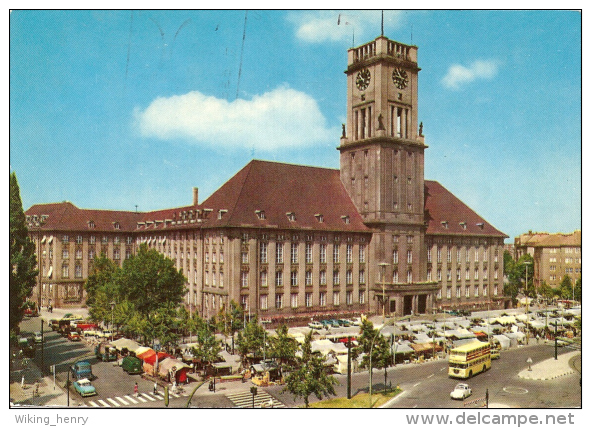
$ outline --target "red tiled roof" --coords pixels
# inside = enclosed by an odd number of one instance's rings
[[[65,202],[33,205],[24,213],[28,216],[37,216],[40,220],[41,216],[48,216],[40,226],[41,230],[88,230],[122,232],[128,232],[136,229],[136,223],[142,214],[128,211],[97,210],[91,209],[80,209],[70,202]],[[89,228],[89,222],[94,222],[94,228]],[[115,229],[115,223],[119,223],[119,229]]]
[[[272,162],[253,160],[202,203],[199,208],[213,209],[207,226],[243,226],[270,227],[283,229],[298,228],[321,230],[355,231],[370,232],[369,228],[365,225],[340,180],[340,170]],[[286,213],[293,213],[296,221],[291,221]],[[227,210],[219,220],[219,210]],[[344,221],[343,216],[349,217],[348,224]],[[261,212],[264,212],[264,219],[259,218]],[[322,216],[322,223],[318,220]]]
[[[204,227],[258,227],[262,228],[364,232],[372,232],[365,224],[341,182],[339,170],[266,161],[253,160],[224,184],[199,206],[190,206],[139,213],[128,211],[81,209],[69,202],[34,205],[25,212],[27,216],[48,216],[39,229],[46,230],[85,230],[130,232],[138,230],[136,223],[170,219],[178,222],[170,229]],[[426,234],[457,235],[469,235],[508,237],[487,222],[437,182],[425,180],[425,219],[428,225]],[[204,220],[181,223],[181,212],[210,211]],[[295,220],[289,220],[288,213],[293,213]],[[156,229],[164,228],[164,224],[160,222]],[[89,228],[89,221],[94,222],[94,228]],[[115,222],[119,223],[119,230],[114,227]],[[155,229],[153,223],[148,229]],[[264,211],[264,218],[259,214]]]
[[[438,235],[462,235],[469,236],[473,235],[503,237],[508,239],[508,236],[498,230],[488,223],[481,217],[445,188],[439,182],[425,180],[425,220],[428,225],[426,233]]]

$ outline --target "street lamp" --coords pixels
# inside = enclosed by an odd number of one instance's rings
[[[382,329],[386,326],[391,324],[395,321],[391,319],[386,323],[382,324],[382,325],[376,332],[370,343],[369,354],[369,408],[373,407],[372,406],[372,356],[374,343],[375,339],[379,336]]]
[[[532,263],[528,261],[524,262],[526,269],[526,279],[525,283],[526,297],[526,345],[530,344],[529,343],[529,306],[528,285],[528,266]]]
[[[111,308],[112,317],[111,330],[111,341],[113,341],[114,329],[114,308],[116,304],[113,300],[110,304]]]
[[[386,266],[389,266],[389,264],[385,262],[378,263],[381,268],[382,284],[382,307],[383,323],[385,323],[385,274],[385,270]]]

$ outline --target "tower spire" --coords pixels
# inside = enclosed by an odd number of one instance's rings
[[[382,9],[381,14],[381,36],[385,35],[384,34],[384,12]]]

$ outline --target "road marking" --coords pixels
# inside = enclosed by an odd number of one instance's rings
[[[120,397],[114,397],[124,405],[128,405],[129,403],[122,398]]]
[[[444,367],[439,370],[442,371],[443,371],[447,369],[448,368]]]
[[[148,401],[147,400],[139,396],[136,398],[140,401],[144,403]]]
[[[427,377],[428,378],[430,378],[434,376],[434,374],[432,374]]]
[[[141,393],[141,395],[151,401],[156,401],[156,399],[149,395],[144,393]]]
[[[123,397],[126,397],[124,398],[130,401],[131,403],[135,404],[138,402],[135,399],[128,395],[127,395]],[[120,398],[118,397],[117,397],[118,399]],[[138,398],[140,397],[135,397]],[[126,404],[128,403],[123,403]]]
[[[419,385],[420,385],[421,382],[419,382],[413,385],[413,387],[415,387]]]
[[[180,396],[171,391],[169,391],[169,394],[176,398],[180,398]]]
[[[116,402],[116,401],[111,398],[108,398],[105,400],[109,401],[109,402],[117,407],[120,407],[120,404]]]
[[[99,407],[99,405],[93,401],[90,401],[89,404],[94,407]]]
[[[164,400],[163,394],[162,397],[158,391],[154,396],[156,399],[160,400]]]
[[[98,400],[99,403],[105,407],[111,407],[110,405],[105,402],[105,401],[101,399],[102,400]]]

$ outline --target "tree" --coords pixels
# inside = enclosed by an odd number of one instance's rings
[[[578,278],[575,283],[574,293],[575,297],[574,295],[576,301],[581,302],[582,296],[582,279],[580,278]]]
[[[378,330],[374,328],[373,323],[366,318],[360,327],[360,334],[358,338],[358,347],[353,349],[352,356],[355,358],[362,354],[362,359],[360,365],[362,367],[369,367],[370,359],[370,351],[371,353],[371,370],[383,368],[385,371],[385,383],[387,380],[387,374],[386,370],[390,363],[391,359],[390,347],[386,339]]]
[[[325,359],[320,353],[312,353],[311,346],[312,331],[305,338],[302,348],[302,356],[296,359],[297,368],[286,376],[286,385],[283,391],[289,391],[294,397],[294,401],[298,398],[303,398],[306,408],[309,408],[309,396],[313,394],[320,400],[331,395],[336,395],[334,387],[338,382],[333,376],[326,373],[324,365]]]
[[[507,277],[508,281],[504,286],[504,295],[511,297],[514,304],[517,303],[517,295],[522,291],[530,297],[535,296],[535,288],[533,285],[533,260],[532,256],[528,254],[524,254],[517,261],[507,260],[507,264],[504,266],[504,270]],[[527,269],[527,288],[525,285],[526,271]],[[505,252],[503,257],[506,257],[507,252]]]
[[[84,287],[87,293],[87,299],[86,303],[89,309],[89,314],[92,320],[96,322],[102,322],[110,324],[111,320],[111,302],[119,300],[119,294],[115,281],[120,269],[117,265],[103,254],[95,258],[93,262],[91,271],[85,283]]]
[[[171,304],[175,307],[181,303],[186,291],[185,287],[186,279],[181,272],[175,268],[174,261],[165,257],[154,249],[150,249],[143,243],[139,249],[138,254],[124,261],[123,266],[116,280],[120,297],[129,300],[140,314],[149,320],[158,310]]]
[[[266,345],[266,334],[264,329],[258,322],[256,315],[252,320],[248,322],[242,331],[239,331],[236,342],[238,351],[241,356],[243,363],[246,363],[247,355],[251,354],[255,357],[259,357],[264,353],[264,349]]]
[[[191,353],[203,363],[204,375],[207,366],[213,364],[219,358],[219,354],[221,351],[221,344],[215,339],[215,335],[212,327],[209,323],[203,322],[197,322],[198,325],[197,330],[197,346],[191,348]]]
[[[279,367],[282,373],[284,365],[289,364],[295,360],[296,352],[298,348],[298,342],[293,338],[288,336],[288,328],[286,324],[283,324],[276,329],[276,336],[270,338],[270,346],[269,355],[273,358],[279,359]]]
[[[569,300],[573,298],[573,287],[571,278],[567,275],[565,275],[562,280],[558,289],[558,297],[561,299],[565,300]]]
[[[555,290],[546,283],[544,280],[538,289],[538,291],[539,295],[548,300],[552,299],[555,295]]]
[[[11,332],[15,333],[24,316],[25,303],[27,298],[31,296],[38,273],[36,268],[37,262],[35,252],[35,244],[29,239],[25,215],[22,206],[19,187],[15,172],[10,174],[9,228],[9,255],[10,259],[9,276],[9,327]]]
[[[234,336],[236,332],[243,328],[243,323],[244,311],[241,305],[240,305],[233,300],[230,303],[229,307],[221,307],[216,318],[216,324],[219,331],[226,337],[231,336],[232,338],[232,354],[234,351]]]

